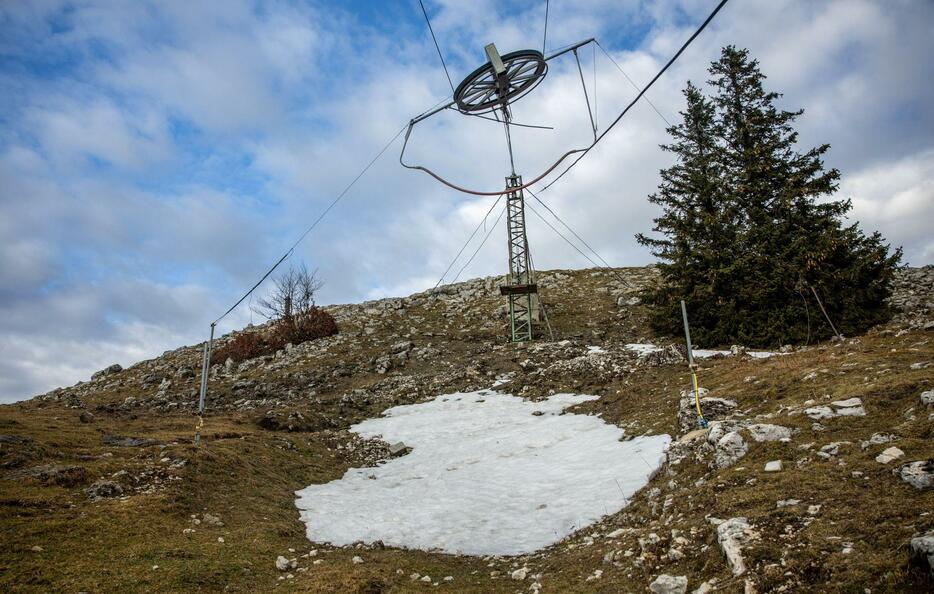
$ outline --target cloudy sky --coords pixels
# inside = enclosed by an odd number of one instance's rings
[[[416,0],[321,2],[31,0],[0,5],[0,402],[17,400],[77,381],[113,362],[128,364],[205,338],[209,324],[267,269],[408,119],[451,94]],[[746,47],[759,59],[770,88],[784,93],[782,107],[806,110],[799,122],[802,146],[831,143],[827,164],[843,171],[840,196],[853,198],[853,218],[903,248],[911,265],[934,263],[934,61],[934,4],[927,0],[734,0],[648,95],[658,111],[640,103],[578,167],[540,197],[613,265],[643,265],[652,259],[633,239],[634,232],[650,230],[654,209],[646,200],[671,157],[657,149],[665,137],[663,117],[676,122],[686,80],[704,84],[707,65],[726,43]],[[495,199],[460,195],[398,164],[398,140],[290,258],[317,269],[326,283],[319,301],[330,303],[405,294],[433,286]],[[716,0],[553,0],[550,9],[548,49],[596,36],[637,85],[647,82],[712,8]],[[501,52],[542,46],[544,1],[425,0],[455,84],[483,61],[483,44],[495,42]],[[555,130],[523,129],[515,134],[517,169],[530,180],[564,151],[588,143],[589,124],[576,65],[571,57],[553,61],[545,83],[515,106],[515,120]],[[408,156],[459,183],[483,190],[498,189],[508,168],[501,126],[447,112],[415,128]],[[580,53],[601,128],[636,94],[632,86],[601,52]],[[532,213],[529,217],[530,241],[538,269],[590,265]],[[506,268],[502,221],[460,278],[499,273]],[[250,323],[246,304],[220,323],[221,333]],[[457,276],[466,257],[446,277]]]

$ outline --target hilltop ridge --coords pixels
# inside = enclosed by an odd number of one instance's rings
[[[0,547],[0,586],[7,591],[191,591],[420,592],[432,587],[453,592],[643,592],[679,592],[682,576],[690,592],[823,591],[923,592],[929,586],[924,567],[909,564],[909,543],[934,529],[934,434],[934,266],[900,271],[892,301],[899,310],[894,320],[859,337],[782,350],[782,355],[750,357],[740,345],[703,345],[728,351],[699,361],[708,431],[697,431],[680,337],[653,336],[637,292],[658,277],[652,267],[605,270],[547,271],[537,277],[553,334],[529,344],[508,344],[498,276],[472,280],[405,297],[326,307],[338,321],[339,334],[242,362],[213,364],[201,447],[193,445],[201,346],[182,347],[125,369],[107,368],[87,381],[0,409],[0,523],[9,537]],[[393,548],[376,541],[341,547],[309,542],[295,504],[295,490],[338,479],[349,469],[382,464],[400,454],[378,439],[363,439],[349,428],[394,406],[426,402],[442,395],[492,388],[537,402],[557,392],[597,396],[572,408],[573,413],[595,415],[635,436],[672,435],[667,464],[624,508],[542,550],[518,556],[466,556]],[[765,468],[780,461],[777,473]]]

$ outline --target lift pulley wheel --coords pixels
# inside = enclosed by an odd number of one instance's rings
[[[528,49],[508,53],[500,57],[505,70],[498,75],[493,64],[488,62],[467,76],[458,86],[454,94],[454,99],[460,112],[474,114],[485,113],[504,106],[519,99],[533,89],[544,77],[547,71],[547,64],[541,52]]]

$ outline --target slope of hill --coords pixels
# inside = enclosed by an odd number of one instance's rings
[[[691,381],[680,349],[632,349],[630,343],[678,344],[679,338],[652,336],[635,293],[656,278],[653,268],[544,272],[538,279],[553,335],[523,346],[505,343],[505,313],[496,278],[478,279],[403,298],[329,307],[340,325],[340,334],[249,361],[213,365],[202,445],[193,444],[201,346],[184,347],[126,369],[108,368],[88,381],[0,409],[0,586],[4,591],[169,592],[195,591],[400,592],[640,592],[671,592],[698,591],[923,592],[931,587],[929,570],[917,555],[911,565],[909,541],[934,530],[934,342],[934,267],[902,271],[893,301],[901,310],[893,323],[841,342],[816,344],[763,359],[737,354],[702,359],[699,374],[711,428],[698,432],[685,391]],[[389,444],[357,435],[348,429],[395,406],[429,401],[442,394],[491,388],[537,401],[556,393],[591,394],[600,397],[575,406],[572,412],[597,415],[633,436],[671,434],[667,464],[624,508],[538,552],[513,556],[465,556],[395,548],[376,542],[339,547],[309,542],[295,502],[295,490],[341,478],[348,469],[379,464],[391,457]],[[781,461],[781,471],[765,472],[767,462]]]

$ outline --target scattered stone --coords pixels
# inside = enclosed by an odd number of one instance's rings
[[[748,522],[745,517],[736,517],[725,521],[713,518],[709,521],[717,526],[717,537],[718,543],[725,556],[734,576],[739,576],[745,573],[746,568],[742,554],[742,547],[748,542],[757,538],[758,534]]]
[[[929,391],[922,392],[920,396],[920,401],[923,406],[934,406],[934,390],[927,390]]]
[[[865,416],[866,413],[860,398],[855,397],[845,400],[832,402],[831,404],[834,408],[834,411],[837,416]]]
[[[353,564],[360,564],[364,563],[364,560],[359,556],[354,556],[351,560]]]
[[[414,348],[414,343],[410,341],[404,341],[396,343],[391,346],[391,352],[394,354],[398,354],[406,352]]]
[[[666,574],[661,574],[649,585],[649,589],[656,594],[685,594],[687,590],[688,580],[687,576],[673,576]]]
[[[685,444],[693,443],[693,442],[705,439],[709,431],[709,428],[703,428],[690,431],[682,436],[678,439],[678,443]]]
[[[786,500],[780,500],[776,502],[776,507],[779,508],[795,506],[801,503],[801,501],[797,499],[788,499]]]
[[[764,471],[770,473],[775,472],[779,472],[783,470],[783,465],[781,460],[771,461],[767,462],[764,468]]]
[[[118,373],[123,370],[122,366],[116,363],[109,366],[104,369],[94,373],[91,377],[92,381],[100,379],[104,377]]]
[[[865,450],[872,445],[877,445],[890,442],[898,438],[894,435],[889,435],[880,433],[876,433],[871,436],[869,440],[866,440],[861,443],[861,449]]]
[[[809,505],[807,512],[808,514],[813,516],[819,514],[823,506],[819,504]]]
[[[427,575],[420,577],[420,581],[424,583],[430,583],[432,582],[432,578],[428,575]]]
[[[276,558],[275,563],[276,568],[280,571],[286,571],[290,569],[290,568],[294,568],[297,563],[292,561],[281,555]]]
[[[827,406],[816,406],[804,410],[804,414],[814,420],[822,420],[831,418],[835,416],[834,410]]]
[[[202,516],[202,521],[206,524],[211,526],[220,527],[225,526],[221,520],[218,516],[213,515],[209,513],[204,513]]]
[[[389,454],[394,457],[407,453],[410,448],[403,442],[400,441],[389,445]]]
[[[909,561],[910,565],[917,567],[934,577],[934,531],[929,531],[923,536],[910,539],[908,547],[909,551]]]
[[[903,480],[919,490],[934,487],[934,459],[923,460],[906,463],[894,471]]]
[[[79,417],[79,421],[86,424],[92,422],[94,418],[94,415],[88,411],[85,410],[80,413]]]
[[[528,574],[529,570],[527,567],[522,567],[522,568],[512,571],[510,575],[511,579],[518,581],[525,580]]]
[[[85,491],[90,498],[95,499],[110,498],[119,496],[123,494],[123,489],[121,485],[112,481],[103,480],[99,480],[86,489]]]
[[[779,441],[785,439],[790,439],[793,431],[789,428],[772,424],[753,424],[746,427],[749,432],[753,440],[757,442],[766,442]]]
[[[849,399],[831,402],[831,406],[822,405],[808,408],[803,411],[811,419],[819,421],[840,416],[865,416],[866,414],[860,398],[853,397]]]
[[[33,552],[43,552],[44,550],[41,546],[37,545],[35,545],[29,549]]]
[[[589,582],[592,581],[598,580],[602,577],[603,571],[604,570],[597,569],[591,575],[587,577],[585,581]]]
[[[698,392],[701,410],[705,419],[709,422],[727,417],[737,406],[736,401],[719,398],[707,397],[708,389],[700,388]],[[688,431],[697,427],[697,414],[694,391],[689,389],[681,391],[680,398],[678,420],[680,426],[683,431]]]
[[[882,464],[887,464],[890,462],[900,458],[904,456],[904,452],[898,448],[893,446],[888,448],[876,457],[876,461]]]
[[[717,441],[714,457],[714,463],[717,468],[722,469],[727,468],[733,465],[747,453],[748,447],[739,432],[735,431],[730,431]]]

